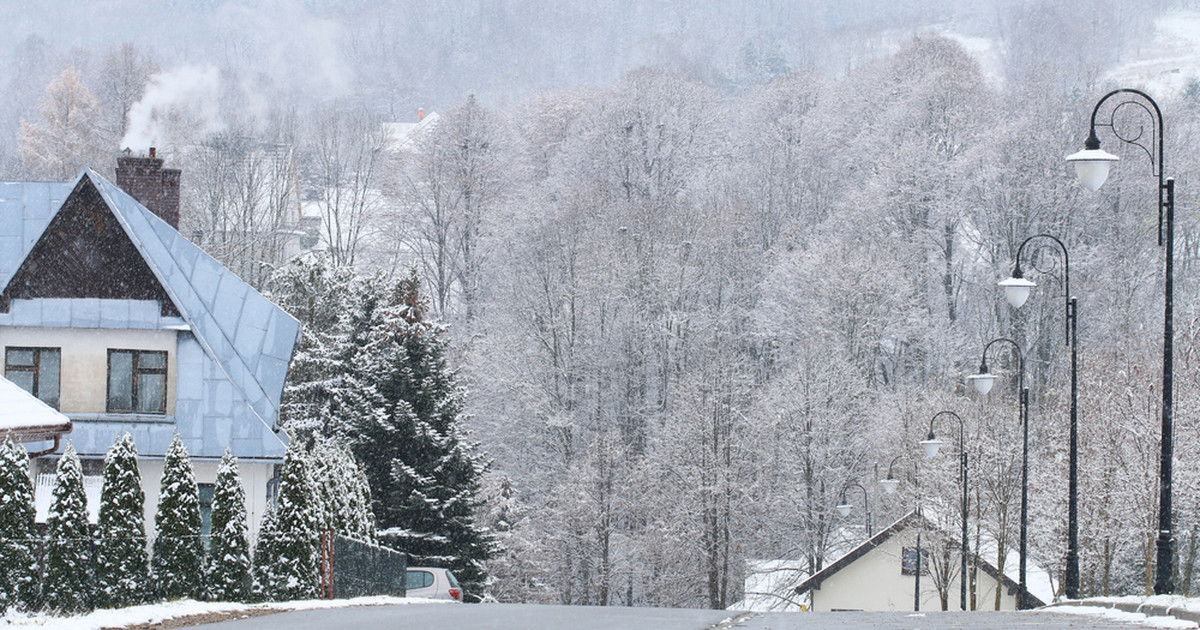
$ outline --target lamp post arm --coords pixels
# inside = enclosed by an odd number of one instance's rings
[[[1015,341],[1009,338],[1002,337],[991,340],[985,347],[982,355],[981,364],[981,372],[986,371],[987,359],[987,353],[994,344],[1002,342],[1010,344],[1013,348],[1018,361],[1018,392],[1024,389],[1023,379],[1024,375],[1024,365],[1023,354],[1019,344]]]
[[[1077,324],[1074,305],[1074,300],[1071,296],[1069,273],[1069,254],[1065,244],[1058,238],[1048,233],[1040,233],[1028,237],[1022,241],[1018,248],[1014,265],[1013,278],[1019,278],[1023,277],[1021,266],[1022,255],[1028,243],[1036,239],[1047,239],[1055,243],[1063,258],[1063,277],[1065,308],[1066,343],[1073,346],[1073,338],[1072,331]]]
[[[1158,219],[1159,223],[1158,242],[1159,246],[1164,246],[1164,209],[1166,205],[1167,186],[1164,180],[1164,124],[1161,110],[1155,100],[1143,91],[1130,88],[1120,88],[1110,92],[1100,99],[1095,106],[1091,116],[1089,137],[1085,143],[1085,147],[1099,149],[1100,143],[1096,131],[1096,127],[1107,127],[1118,140],[1141,148],[1149,157],[1154,175],[1158,178],[1159,190]],[[1125,105],[1135,105],[1141,108],[1154,119],[1157,138],[1151,138],[1150,148],[1141,142],[1142,129],[1139,127],[1135,136],[1123,136],[1115,121],[1117,111]],[[1133,94],[1142,100],[1125,100],[1114,106],[1107,122],[1097,122],[1098,115],[1104,103],[1113,97],[1122,94]]]

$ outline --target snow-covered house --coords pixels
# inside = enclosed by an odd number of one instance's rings
[[[219,459],[228,446],[239,459],[252,529],[261,520],[276,463],[281,463],[287,440],[276,424],[282,389],[299,331],[299,323],[177,232],[179,171],[162,168],[161,158],[120,158],[116,185],[88,169],[72,182],[0,182],[0,342],[7,377],[70,419],[73,429],[68,436],[83,461],[85,475],[100,476],[106,451],[120,434],[129,432],[136,442],[146,496],[147,521],[152,524],[164,456],[174,435],[179,434],[192,456],[203,503],[210,500]],[[39,494],[48,490],[57,458],[53,455],[35,460]]]
[[[948,610],[960,610],[960,590],[957,566],[958,548],[956,537],[940,531],[914,510],[793,587],[789,599],[803,602],[808,610],[822,612],[843,610],[888,611],[913,610],[917,576],[916,561],[919,552],[922,559],[920,590],[920,610],[941,610],[941,601],[937,586],[929,573],[927,549],[917,547],[918,523],[925,537],[940,537],[944,543],[953,547],[954,566],[952,583],[948,585]],[[969,562],[979,561],[974,589],[978,610],[993,610],[996,593],[1000,588],[1001,610],[1016,610],[1018,583],[981,558],[970,558]],[[1031,603],[1037,607],[1052,600],[1049,580],[1035,579],[1030,581],[1027,589]],[[1034,570],[1042,576],[1044,571]],[[1016,567],[1015,561],[1007,564]]]

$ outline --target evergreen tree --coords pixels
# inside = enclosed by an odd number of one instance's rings
[[[68,614],[84,612],[92,609],[93,591],[87,506],[80,462],[72,444],[68,441],[68,446],[58,463],[52,501],[47,520],[46,570],[43,585],[44,605],[51,611]]]
[[[29,459],[26,450],[8,437],[0,449],[0,615],[9,607],[15,606],[27,610],[35,609],[38,593],[38,570],[35,558],[36,545],[34,492],[29,474]]]
[[[147,596],[149,579],[144,514],[144,495],[137,463],[136,446],[130,434],[125,433],[109,450],[106,458],[99,516],[96,564],[97,604],[103,607],[122,607],[141,603]]]
[[[270,531],[264,523],[260,536],[260,547],[256,551],[256,592],[265,599],[277,601],[315,598],[318,593],[318,542],[320,518],[314,507],[315,499],[303,449],[297,440],[290,445],[282,467],[279,490]]]
[[[198,492],[189,455],[180,438],[176,435],[167,452],[161,484],[161,492],[155,518],[156,534],[153,547],[153,573],[159,594],[167,599],[200,598],[203,593],[204,551],[201,536],[201,519]]]
[[[241,481],[236,459],[227,448],[217,473],[212,506],[212,528],[209,571],[207,580],[209,599],[216,601],[246,601],[250,595],[250,552],[247,536],[247,523],[244,490]]]
[[[497,552],[492,535],[474,520],[479,505],[480,482],[487,465],[463,431],[465,392],[446,360],[447,341],[444,327],[426,320],[417,278],[413,275],[397,284],[375,312],[373,322],[354,361],[354,380],[363,400],[378,399],[381,404],[351,416],[350,442],[370,484],[376,521],[387,544],[410,555],[413,563],[450,567],[468,592],[481,593],[487,577],[483,563]]]
[[[273,571],[275,558],[277,557],[277,542],[279,538],[279,528],[276,513],[275,503],[271,500],[267,505],[258,532],[254,548],[252,563],[252,583],[251,588],[253,598],[258,601],[271,601],[273,597],[273,591],[271,587],[275,580]]]
[[[311,455],[312,476],[322,509],[324,513],[321,518],[323,530],[330,530],[338,534],[360,540],[374,540],[374,518],[370,511],[370,497],[365,478],[350,452],[329,440],[318,440],[313,447]]]
[[[287,378],[280,408],[280,422],[292,436],[333,435],[339,429],[337,419],[340,415],[334,409],[338,392],[342,387],[349,352],[348,335],[351,306],[356,300],[360,285],[350,268],[334,266],[327,255],[313,254],[298,257],[275,273],[268,283],[267,292],[273,301],[292,315],[302,324],[302,336],[294,354]]]

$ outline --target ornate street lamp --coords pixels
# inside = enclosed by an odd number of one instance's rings
[[[1107,127],[1118,140],[1141,148],[1150,158],[1153,173],[1158,179],[1159,245],[1165,247],[1164,310],[1160,474],[1159,485],[1160,495],[1155,594],[1166,594],[1174,591],[1173,577],[1172,494],[1173,422],[1173,280],[1174,256],[1174,178],[1164,178],[1163,121],[1161,111],[1156,102],[1144,92],[1126,88],[1109,92],[1097,102],[1091,116],[1090,131],[1084,150],[1066,157],[1074,164],[1083,186],[1095,191],[1105,182],[1110,166],[1119,158],[1100,149],[1100,142],[1096,134],[1097,127]],[[1117,124],[1117,113],[1127,105],[1136,114],[1149,116],[1154,124],[1147,143],[1143,143],[1144,128],[1126,129]],[[1122,99],[1111,108],[1107,121],[1097,122],[1097,116],[1105,102],[1119,94]]]
[[[1028,297],[1029,292],[1036,284],[1024,278],[1021,266],[1022,254],[1029,243],[1036,239],[1045,239],[1055,244],[1062,256],[1065,308],[1066,343],[1071,347],[1071,365],[1070,376],[1071,386],[1069,420],[1069,461],[1068,538],[1067,564],[1064,582],[1065,594],[1069,599],[1078,599],[1080,577],[1078,539],[1078,395],[1077,310],[1077,299],[1071,296],[1069,278],[1069,257],[1067,249],[1060,239],[1048,234],[1038,234],[1026,238],[1018,248],[1013,270],[1012,277],[999,283],[1004,289],[1007,300],[1015,308],[1020,308]]]
[[[940,411],[931,418],[929,432],[926,440],[921,441],[927,456],[931,458],[935,456],[942,442],[936,438],[933,430],[935,421],[942,416],[950,416],[958,420],[960,427],[959,439],[960,461],[960,478],[962,487],[961,549],[960,586],[960,609],[967,612],[967,572],[968,526],[967,520],[968,512],[968,456],[965,447],[965,423],[959,415],[951,411]]]
[[[1006,343],[1011,345],[1018,362],[1018,400],[1019,420],[1023,430],[1022,461],[1022,478],[1019,553],[1019,588],[1017,603],[1018,609],[1028,608],[1027,595],[1027,545],[1028,505],[1028,454],[1029,436],[1028,391],[1024,385],[1024,360],[1019,344],[1008,338],[995,338],[984,347],[979,373],[968,377],[981,394],[988,394],[996,378],[988,371],[987,360],[987,352],[995,343]]]
[[[841,503],[834,507],[842,517],[848,517],[854,508],[848,503],[846,493],[851,488],[856,488],[862,492],[863,496],[865,515],[865,522],[868,539],[873,535],[871,515],[869,503],[869,496],[865,488],[856,482],[849,482],[843,488],[841,492]]]

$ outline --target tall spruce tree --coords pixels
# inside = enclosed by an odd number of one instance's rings
[[[216,601],[246,601],[250,596],[250,551],[247,536],[247,522],[244,490],[241,481],[236,459],[227,448],[217,473],[212,506],[212,526],[209,569],[207,582],[209,599]]]
[[[57,465],[56,478],[47,520],[46,567],[43,588],[44,604],[48,610],[65,614],[87,612],[93,608],[93,583],[91,549],[86,498],[80,461],[72,444],[68,442],[67,447]]]
[[[148,595],[149,575],[146,541],[144,507],[145,498],[137,463],[136,445],[128,432],[113,444],[107,454],[99,515],[96,565],[97,605],[104,607],[123,607],[143,602]]]
[[[486,528],[476,523],[481,480],[487,464],[462,429],[465,393],[446,357],[448,343],[443,326],[428,321],[415,274],[397,283],[381,300],[355,360],[352,378],[361,394],[359,401],[377,399],[382,403],[372,409],[364,409],[349,418],[351,448],[361,463],[370,485],[376,522],[386,543],[410,555],[413,563],[450,567],[469,593],[481,593],[486,579],[484,562],[496,553],[496,543]]]
[[[159,595],[167,599],[198,598],[203,596],[204,549],[201,537],[201,518],[198,491],[189,454],[177,434],[169,447],[165,460],[159,500],[155,517],[156,534],[153,546],[153,575]]]
[[[294,440],[288,449],[281,471],[279,491],[274,508],[269,530],[265,523],[259,536],[260,543],[255,555],[255,591],[263,599],[278,601],[315,598],[318,593],[318,543],[320,520],[315,505],[316,501],[304,451],[299,440]]]
[[[36,543],[34,494],[29,471],[29,457],[23,446],[16,444],[9,436],[0,449],[0,614],[10,607],[31,610],[36,607],[39,590],[38,569],[35,558]]]

